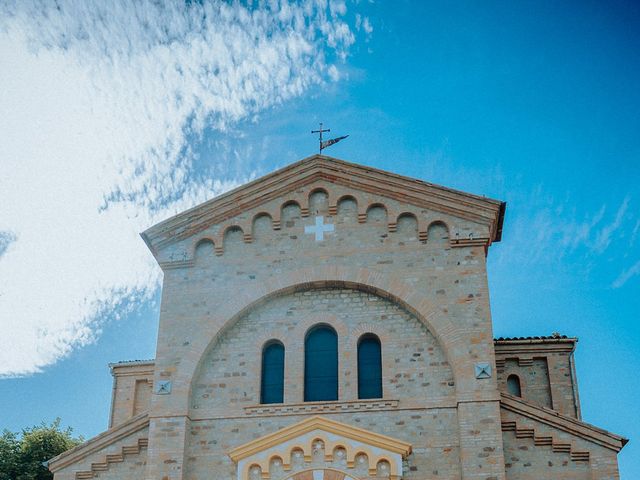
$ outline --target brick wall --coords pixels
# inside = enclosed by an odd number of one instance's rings
[[[152,396],[149,478],[182,479],[181,471],[201,473],[220,462],[231,468],[222,444],[232,447],[295,421],[298,415],[344,411],[337,419],[349,423],[358,408],[367,408],[377,431],[391,427],[389,434],[413,443],[417,453],[408,478],[425,478],[427,467],[445,477],[458,478],[461,453],[457,446],[461,426],[455,410],[458,401],[466,402],[464,429],[467,478],[503,477],[501,439],[495,378],[479,380],[474,377],[474,361],[494,363],[484,246],[452,247],[450,228],[477,232],[477,237],[487,236],[485,227],[431,211],[412,208],[392,200],[319,182],[324,190],[296,191],[294,197],[309,195],[308,208],[282,198],[273,201],[279,210],[278,217],[259,213],[274,210],[270,203],[240,214],[226,223],[244,227],[217,225],[171,247],[175,259],[181,248],[193,248],[193,266],[165,269],[155,380],[172,380],[172,394]],[[382,342],[385,398],[395,402],[364,406],[351,405],[319,411],[303,404],[302,347],[306,330],[318,321],[332,324],[339,334],[340,402],[357,402],[356,346],[359,335],[370,331],[377,334]],[[285,345],[285,402],[290,410],[258,410],[260,355],[263,344],[274,337]],[[336,229],[319,242],[303,228],[314,223],[314,215],[320,215]],[[214,431],[229,422],[239,433],[221,438]],[[259,415],[274,418],[259,429],[254,429]],[[170,444],[169,433],[183,439]],[[413,423],[420,433],[410,434]],[[202,428],[195,439],[190,432]],[[171,251],[160,254],[171,259]],[[333,211],[331,198],[338,200]]]
[[[573,353],[576,347],[577,339],[558,336],[523,339],[499,339],[495,342],[498,386],[501,390],[508,393],[507,386],[507,379],[509,375],[515,374],[520,378],[523,399],[544,407],[551,408],[563,414],[576,418],[580,418],[580,407],[577,380],[573,363]]]
[[[442,408],[428,411],[410,410],[379,412],[328,414],[330,418],[356,426],[403,439],[412,439],[415,443],[412,453],[406,461],[404,479],[413,480],[431,478],[453,479],[460,478],[459,459],[460,454],[457,444],[457,422],[455,409]],[[188,436],[189,443],[185,473],[185,480],[200,480],[204,478],[227,480],[235,477],[235,466],[226,454],[231,448],[256,438],[266,432],[271,432],[303,419],[303,416],[295,415],[193,421]]]
[[[373,294],[355,290],[334,288],[305,290],[276,298],[239,319],[236,324],[219,336],[217,344],[206,354],[198,376],[194,380],[192,399],[192,417],[243,415],[243,407],[258,404],[260,400],[260,382],[261,354],[264,343],[272,339],[279,339],[285,345],[285,403],[303,402],[304,337],[307,331],[313,324],[326,323],[334,327],[338,333],[340,400],[357,400],[357,343],[362,334],[373,333],[381,339],[383,371],[383,398],[400,400],[400,407],[423,407],[445,401],[449,405],[455,405],[455,386],[452,371],[440,347],[430,332],[414,317],[392,302]]]
[[[547,361],[546,357],[533,359],[530,363],[520,365],[517,359],[509,359],[504,362],[504,366],[498,369],[498,382],[499,388],[503,391],[508,392],[507,385],[508,376],[515,375],[519,378],[521,389],[522,398],[544,407],[552,408],[551,394]]]
[[[154,361],[134,361],[130,362],[115,363],[110,365],[113,378],[113,388],[110,419],[109,427],[113,427],[121,424],[127,420],[149,409],[153,378],[154,368]]]

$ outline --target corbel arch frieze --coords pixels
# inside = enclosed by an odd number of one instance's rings
[[[354,192],[342,193],[334,195],[335,202],[329,202],[329,215],[336,216],[340,215],[340,206],[342,202],[349,200],[353,200],[356,204],[357,219],[359,223],[364,223],[366,220],[366,202],[360,193],[356,191],[352,191]]]
[[[267,214],[271,219],[271,227],[274,232],[282,229],[282,211],[285,206],[295,204],[300,208],[301,219],[310,216],[310,197],[319,190],[327,195],[328,207],[328,215],[333,216],[338,215],[340,202],[346,199],[354,199],[357,205],[357,222],[363,224],[368,223],[368,212],[373,207],[382,207],[386,212],[387,219],[385,227],[389,233],[397,232],[398,221],[402,216],[409,215],[417,219],[418,235],[419,242],[428,243],[428,231],[433,224],[441,224],[445,226],[448,232],[450,246],[464,246],[472,244],[482,244],[486,241],[484,229],[480,228],[476,231],[466,228],[462,229],[457,220],[449,215],[423,210],[418,207],[409,205],[397,205],[396,201],[384,198],[372,200],[365,194],[355,190],[351,191],[343,189],[336,190],[325,185],[314,184],[291,193],[277,203],[257,207],[245,217],[239,218],[230,218],[222,222],[215,227],[215,231],[207,230],[195,235],[185,245],[187,255],[186,259],[193,259],[196,246],[203,238],[208,238],[215,244],[215,253],[219,256],[224,254],[225,248],[224,244],[226,231],[233,228],[238,228],[242,230],[244,243],[253,243],[254,239],[253,225],[256,218]]]
[[[331,207],[335,202],[336,193],[334,190],[323,185],[318,185],[312,187],[308,189],[307,197],[307,214],[315,214],[311,210],[311,197],[316,193],[322,192],[325,196],[326,194],[327,212],[331,215]]]

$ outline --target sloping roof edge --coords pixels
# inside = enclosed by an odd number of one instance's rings
[[[550,336],[537,336],[515,337],[502,337],[494,338],[494,345],[511,344],[524,344],[547,343],[569,343],[573,344],[578,342],[578,338],[574,337],[569,337],[565,335],[554,335]]]
[[[117,426],[110,429],[67,451],[62,453],[48,461],[48,467],[50,471],[54,473],[59,470],[78,461],[95,452],[103,449],[113,443],[145,428],[149,425],[149,420],[148,413],[142,413]]]
[[[151,251],[155,254],[158,237],[167,232],[179,236],[186,225],[193,222],[214,223],[237,215],[239,211],[253,207],[255,202],[263,199],[259,192],[275,185],[287,186],[300,179],[301,174],[309,176],[322,174],[330,180],[337,181],[346,174],[351,174],[366,182],[378,184],[381,194],[393,191],[393,187],[406,189],[406,202],[411,203],[416,200],[416,195],[432,195],[444,204],[453,200],[461,204],[460,211],[473,206],[484,210],[492,225],[491,241],[500,241],[502,233],[506,203],[485,197],[457,190],[375,168],[357,164],[331,157],[316,154],[293,163],[211,199],[165,220],[151,227],[140,234]]]
[[[547,408],[532,404],[521,399],[505,393],[501,393],[501,398],[500,403],[502,408],[525,417],[558,429],[583,439],[600,445],[618,452],[628,443],[628,439],[603,429],[594,426],[585,422],[559,413],[553,410]]]

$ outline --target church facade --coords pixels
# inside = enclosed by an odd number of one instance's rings
[[[573,355],[577,339],[561,336],[493,339],[486,266],[489,247],[501,239],[505,203],[316,154],[169,219],[141,234],[164,273],[156,359],[111,364],[114,384],[109,430],[48,462],[56,480],[91,479],[206,480],[331,480],[400,479],[531,480],[535,479],[610,480],[619,478],[616,456],[627,440],[582,421]]]

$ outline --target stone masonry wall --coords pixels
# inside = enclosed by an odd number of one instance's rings
[[[404,479],[408,480],[427,479],[454,479],[461,478],[459,466],[459,452],[457,444],[457,422],[455,408],[441,408],[443,409],[386,411],[336,414],[326,414],[329,418],[387,435],[415,442],[413,452],[406,461]],[[189,446],[187,456],[185,479],[198,480],[205,478],[213,480],[227,480],[235,477],[235,466],[225,453],[236,446],[273,431],[306,418],[299,415],[281,415],[277,416],[193,421],[188,436]]]
[[[136,362],[125,362],[111,365],[112,373],[114,378],[110,420],[109,428],[117,426],[136,415],[149,409],[153,378],[154,366],[154,361]]]
[[[424,325],[397,305],[374,294],[350,289],[321,288],[301,291],[273,299],[242,317],[221,336],[206,356],[194,384],[192,395],[192,423],[187,454],[189,459],[187,478],[198,479],[214,463],[216,471],[232,472],[234,467],[226,453],[227,449],[253,439],[262,432],[271,432],[302,419],[299,415],[287,415],[284,408],[265,406],[275,416],[268,418],[254,412],[260,400],[260,374],[262,345],[272,339],[279,339],[285,346],[285,404],[293,404],[303,402],[304,337],[307,330],[317,323],[328,323],[338,332],[339,367],[339,409],[356,408],[352,402],[357,401],[357,341],[364,333],[375,333],[381,339],[383,363],[383,400],[394,400],[393,407],[379,407],[378,402],[364,401],[365,407],[377,410],[365,413],[336,415],[331,418],[411,442],[416,453],[408,462],[406,479],[421,478],[436,471],[448,478],[457,473],[456,442],[457,423],[455,409],[455,386],[451,369],[438,343]],[[227,473],[210,478],[228,478]]]
[[[576,339],[558,338],[546,338],[548,339],[520,340],[497,340],[496,347],[497,379],[500,390],[508,393],[506,383],[509,375],[516,374],[520,378],[523,398],[538,405],[554,409],[560,413],[575,418],[581,418],[577,381],[573,364],[573,355]]]
[[[518,434],[513,430],[503,432],[503,442],[505,454],[505,467],[508,480],[535,480],[546,479],[579,480],[619,480],[619,475],[616,452],[597,443],[574,434],[574,432],[554,428],[540,421],[503,410],[502,415],[503,422],[516,422],[521,432],[528,430],[533,433],[533,437],[540,439],[545,437],[553,439],[553,445],[535,441],[530,434]],[[565,447],[556,448],[561,445]]]
[[[320,321],[350,324],[336,329],[348,348],[341,348],[340,400],[356,399],[357,380],[354,375],[356,331],[360,323],[369,323],[381,337],[385,372],[384,396],[398,401],[397,405],[377,405],[370,414],[377,425],[393,425],[395,416],[421,415],[431,423],[432,414],[421,408],[439,409],[465,402],[465,420],[462,426],[455,414],[442,427],[440,414],[433,424],[418,424],[432,435],[447,432],[447,444],[455,449],[432,460],[440,465],[441,458],[450,464],[434,469],[459,479],[460,452],[457,452],[458,438],[464,436],[465,479],[504,478],[496,378],[475,379],[474,362],[494,363],[484,245],[453,246],[452,236],[486,238],[486,227],[451,215],[413,208],[372,193],[354,192],[325,181],[292,192],[292,197],[310,196],[307,210],[283,197],[215,225],[158,253],[165,269],[155,379],[173,382],[171,395],[152,395],[148,478],[183,479],[183,472],[207,467],[191,459],[201,445],[214,445],[223,439],[203,438],[197,445],[191,443],[190,432],[201,423],[218,421],[223,406],[216,396],[222,393],[230,401],[225,407],[240,429],[255,424],[256,409],[248,415],[243,407],[255,406],[259,398],[257,367],[262,344],[276,334],[263,327],[248,332],[243,343],[228,327],[266,304],[280,305],[273,312],[280,339],[291,353],[300,348],[307,327]],[[301,375],[295,375],[302,362],[288,362],[286,402],[295,412],[321,413],[303,409]],[[235,364],[225,371],[212,352],[222,337],[244,351],[250,347],[254,355],[241,357],[231,351],[229,361]],[[327,304],[313,305],[299,289],[338,289],[333,310]],[[385,304],[388,311],[376,310],[377,306],[358,319],[340,316],[340,311],[349,312],[346,299],[362,301],[365,306]],[[335,228],[318,241],[304,227],[314,225],[318,214]],[[307,303],[298,306],[308,310],[296,320],[294,309],[288,316],[284,298]],[[295,418],[274,410],[262,414],[285,426]],[[397,338],[386,327],[402,320],[407,328]],[[237,440],[249,439],[272,432],[269,425]],[[424,436],[413,439],[415,448],[428,448]],[[279,218],[259,213],[281,207]],[[223,451],[207,456],[209,462],[225,456]],[[407,428],[399,425],[395,433],[403,439]],[[424,345],[413,343],[416,333]],[[296,322],[307,322],[296,331]],[[344,289],[364,291],[348,293]]]
[[[536,446],[533,439],[520,439],[516,438],[515,432],[505,432],[504,440],[505,464],[508,480],[528,480],[551,479],[574,480],[592,480],[591,471],[588,462],[574,462],[568,453],[560,452],[554,452],[550,446]]]
[[[552,408],[552,403],[549,379],[548,367],[546,358],[537,358],[527,365],[519,365],[518,360],[506,360],[503,369],[498,369],[498,374],[497,379],[499,387],[502,391],[509,393],[506,385],[508,377],[513,374],[517,375],[520,380],[522,398],[541,406]]]
[[[281,341],[285,347],[285,403],[303,402],[303,390],[304,340],[306,332],[315,324],[324,323],[331,325],[338,333],[339,381],[339,400],[348,401],[357,400],[357,343],[362,334],[373,333],[381,339],[383,366],[383,398],[399,400],[399,407],[424,407],[445,404],[449,406],[455,405],[455,386],[452,371],[440,347],[431,333],[414,317],[390,301],[374,294],[355,290],[334,288],[305,290],[276,298],[250,312],[220,336],[216,344],[205,357],[199,374],[194,380],[191,418],[244,415],[243,407],[260,403],[260,382],[261,354],[264,344],[273,339]]]
[[[78,461],[60,470],[55,473],[55,480],[76,480],[76,472],[90,472],[93,464],[106,464],[107,468],[101,471],[94,471],[94,477],[112,480],[119,480],[142,479],[146,470],[147,448],[138,448],[139,440],[148,438],[148,427],[119,439],[110,444],[105,448],[99,449],[85,456]],[[107,456],[122,456],[122,461],[107,462]]]

